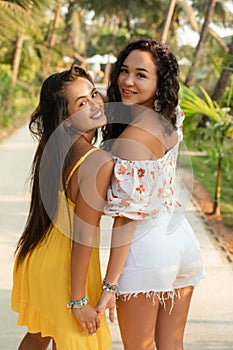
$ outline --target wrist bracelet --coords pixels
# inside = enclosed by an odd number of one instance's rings
[[[115,294],[117,298],[119,295],[119,290],[117,286],[118,285],[112,285],[105,280],[107,279],[104,279],[103,282],[102,286],[102,290],[104,290],[111,293]]]
[[[87,296],[84,296],[82,299],[74,301],[70,300],[67,305],[67,308],[72,309],[80,309],[86,306],[88,302],[88,300]]]

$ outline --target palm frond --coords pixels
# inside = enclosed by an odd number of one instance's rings
[[[215,107],[215,106],[205,89],[200,87],[200,89],[203,94],[205,98],[205,100],[204,100],[200,97],[193,91],[185,86],[181,84],[180,95],[180,105],[186,116],[193,116],[197,114],[203,115],[203,114],[209,117],[215,121],[219,120],[218,119],[217,113]]]

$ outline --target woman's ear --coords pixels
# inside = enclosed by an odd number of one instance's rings
[[[69,120],[65,119],[63,122],[63,124],[67,127],[71,127],[72,125],[72,124]]]

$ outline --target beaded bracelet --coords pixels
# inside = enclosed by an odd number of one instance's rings
[[[118,285],[112,285],[105,280],[107,279],[104,279],[103,282],[102,286],[102,290],[104,290],[111,293],[115,294],[117,298],[119,295],[119,290],[117,286]]]
[[[86,306],[88,302],[88,300],[87,296],[84,296],[82,299],[74,301],[70,300],[67,305],[67,308],[72,309],[80,309]]]

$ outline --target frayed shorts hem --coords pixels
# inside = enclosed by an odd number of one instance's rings
[[[120,292],[119,299],[125,302],[129,301],[132,297],[136,299],[139,294],[144,294],[146,298],[152,299],[152,303],[155,304],[155,301],[158,300],[161,306],[162,304],[166,312],[166,303],[170,298],[171,302],[171,306],[169,312],[170,315],[171,313],[175,303],[175,298],[181,299],[180,292],[180,290],[185,288],[192,287],[194,288],[196,284],[190,284],[188,285],[182,286],[177,288],[173,290],[159,291],[149,291],[129,292]]]

